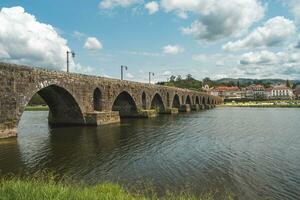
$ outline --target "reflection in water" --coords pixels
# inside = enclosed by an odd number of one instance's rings
[[[47,122],[47,112],[25,112],[19,126],[17,139],[0,140],[0,169],[2,174],[11,173],[31,173],[44,169],[50,170],[90,184],[94,184],[104,181],[118,182],[127,187],[137,187],[138,183],[145,182],[151,182],[159,192],[167,189],[175,191],[179,189],[187,187],[196,194],[211,191],[216,191],[221,194],[226,190],[232,191],[240,199],[298,199],[300,195],[300,122],[300,110],[296,109],[220,108],[199,113],[183,114],[176,116],[162,116],[153,119],[123,120],[121,124],[110,125],[99,127],[85,127],[49,128]]]

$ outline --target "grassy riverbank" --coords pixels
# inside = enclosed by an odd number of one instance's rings
[[[239,102],[227,102],[220,106],[227,107],[246,107],[265,108],[300,108],[300,101],[298,100],[273,100],[269,101],[257,101]]]
[[[40,105],[38,106],[26,106],[25,111],[48,111],[49,109],[49,107],[47,106]]]
[[[201,197],[196,197],[186,194],[182,193],[179,195],[175,195],[169,194],[163,198],[159,198],[155,195],[147,196],[139,193],[135,193],[135,194],[128,192],[118,185],[117,184],[105,183],[94,186],[83,186],[72,184],[68,184],[61,182],[57,182],[50,178],[45,179],[35,178],[26,179],[12,178],[0,180],[0,199],[3,200],[71,200],[69,199],[76,200],[135,200],[139,199],[146,200],[156,200],[160,199],[165,200],[192,200],[196,199],[201,200],[212,200],[215,198],[210,194],[204,195]],[[226,200],[233,200],[229,195],[223,199]]]

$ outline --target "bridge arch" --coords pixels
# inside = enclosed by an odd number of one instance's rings
[[[212,102],[211,101],[210,97],[207,97],[207,104],[210,105],[211,105]]]
[[[189,95],[186,97],[185,105],[186,104],[192,105],[191,99]]]
[[[102,93],[101,91],[98,87],[94,90],[93,95],[93,101],[94,111],[102,111]]]
[[[151,109],[155,109],[159,111],[160,112],[164,112],[165,110],[165,106],[162,99],[161,95],[158,93],[156,93],[152,99],[151,104]]]
[[[137,107],[135,102],[131,95],[126,91],[124,91],[120,93],[115,99],[112,106],[112,111],[118,111],[121,118],[128,117],[133,117],[137,115]]]
[[[199,97],[200,96],[196,96],[195,103],[197,105],[199,105],[200,104]]]
[[[206,105],[207,104],[206,99],[203,95],[202,100],[202,105]]]
[[[145,109],[143,110],[147,109],[147,97],[145,92],[143,92],[142,95],[142,109]]]
[[[65,88],[56,84],[52,84],[42,88],[30,95],[29,99],[21,110],[19,118],[17,124],[19,123],[22,114],[25,109],[25,107],[30,101],[34,94],[38,93],[48,106],[49,110],[48,123],[52,125],[58,126],[69,125],[81,125],[85,124],[85,120],[81,109],[78,103],[72,94]]]
[[[172,108],[178,108],[179,110],[180,106],[180,99],[178,95],[179,94],[175,94],[172,102]]]
[[[167,93],[167,107],[171,106],[170,105],[170,95],[168,91]]]

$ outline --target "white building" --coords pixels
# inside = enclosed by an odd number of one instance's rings
[[[278,85],[280,86],[273,86],[275,87],[271,88],[270,93],[270,98],[273,99],[293,99],[294,97],[293,90],[290,88],[283,85]]]

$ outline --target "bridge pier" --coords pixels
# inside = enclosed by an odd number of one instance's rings
[[[8,129],[6,128],[1,128],[0,126],[0,139],[4,138],[15,137],[17,136],[17,129],[15,128]]]
[[[139,110],[138,113],[138,118],[152,118],[157,116],[158,114],[156,110]]]
[[[120,121],[120,117],[119,112],[115,111],[109,111],[105,112],[94,112],[86,113],[85,116],[86,121],[86,125],[95,126],[110,124],[115,123],[119,123]]]
[[[191,106],[188,104],[183,104],[185,105],[181,105],[179,109],[179,112],[190,112],[191,110]]]
[[[178,108],[167,108],[163,114],[178,114],[179,111]]]
[[[194,111],[200,111],[201,109],[200,105],[199,104],[195,104],[194,106],[193,104],[191,109]]]

